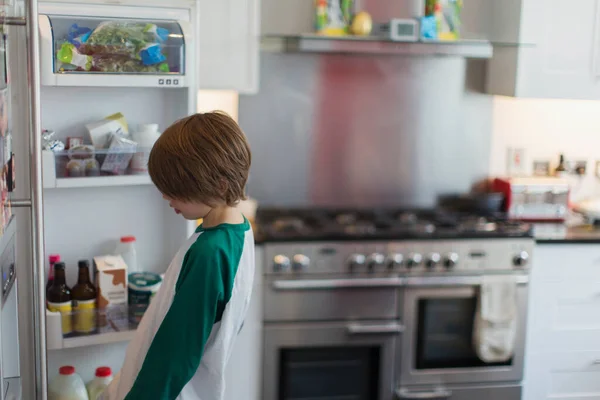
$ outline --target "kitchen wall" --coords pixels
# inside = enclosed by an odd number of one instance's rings
[[[249,184],[249,194],[264,205],[381,206],[432,206],[439,194],[468,191],[474,182],[488,176],[492,123],[492,97],[482,94],[484,65],[455,58],[319,55],[269,53],[261,53],[261,73],[260,92],[255,96],[240,96],[239,120],[249,139],[253,154],[253,164]]]
[[[531,174],[533,160],[550,161],[553,169],[561,152],[570,160],[588,160],[588,175],[583,178],[572,177],[572,201],[600,194],[600,179],[595,176],[596,161],[600,160],[600,102],[571,100],[519,99],[483,95],[483,65],[452,58],[422,58],[326,56],[299,54],[277,54],[265,52],[261,55],[261,87],[258,96],[239,96],[239,121],[248,136],[253,152],[253,165],[249,182],[249,193],[262,204],[286,206],[295,205],[371,206],[382,205],[411,206],[431,206],[439,193],[467,191],[473,183],[486,176],[503,176],[507,173],[508,148],[525,149],[526,172]],[[200,108],[225,110],[237,116],[238,95],[230,92],[206,92],[199,99]]]
[[[238,93],[234,91],[216,90],[202,90],[198,92],[197,103],[198,112],[209,112],[217,110],[223,111],[229,114],[233,119],[238,120],[238,111],[239,97]]]
[[[584,178],[572,178],[573,188],[573,201],[593,195],[600,195],[600,180],[595,175],[596,160],[600,160],[600,101],[594,101],[527,99],[519,99],[500,97],[493,97],[493,129],[489,171],[494,175],[502,175],[506,173],[508,158],[507,153],[509,148],[521,148],[525,150],[525,165],[528,172],[532,173],[532,164],[534,160],[551,161],[553,168],[558,164],[559,153],[564,153],[567,160],[588,160],[588,175]]]

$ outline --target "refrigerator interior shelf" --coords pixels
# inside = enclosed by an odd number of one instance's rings
[[[46,310],[47,332],[47,346],[48,350],[57,350],[64,349],[85,347],[130,341],[135,335],[136,330],[129,330],[117,332],[102,333],[69,338],[63,338],[61,324],[61,314],[56,312],[51,312]]]
[[[57,168],[60,168],[60,163],[54,152],[45,150],[43,153],[43,187],[47,189],[72,188],[102,187],[117,186],[128,186],[151,185],[152,182],[148,174],[126,175],[94,176],[90,177],[62,177],[60,173],[57,175]]]

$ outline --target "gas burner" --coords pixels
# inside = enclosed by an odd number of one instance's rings
[[[271,225],[273,229],[277,232],[287,233],[300,232],[304,230],[306,226],[303,220],[299,218],[295,217],[285,217],[274,220]]]
[[[352,223],[344,226],[343,231],[347,234],[355,236],[357,235],[364,236],[372,235],[377,232],[377,228],[375,224],[369,222],[363,221],[357,221],[356,223]]]
[[[471,217],[464,221],[459,225],[459,229],[466,231],[479,232],[495,232],[498,228],[498,224],[483,217]]]
[[[354,213],[340,213],[342,214],[337,214],[335,217],[335,221],[339,224],[344,226],[351,225],[356,223],[358,219],[358,216]]]
[[[412,228],[416,233],[421,234],[429,235],[434,234],[437,229],[435,224],[431,223],[423,222],[418,222]]]
[[[413,212],[402,212],[397,216],[397,220],[400,224],[404,224],[406,225],[410,224],[414,224],[418,222],[419,218],[417,214]]]
[[[393,210],[385,209],[373,210],[347,209],[343,210],[321,209],[258,209],[256,222],[257,239],[265,241],[289,241],[390,240],[446,239],[462,238],[467,239],[532,237],[532,229],[530,225],[519,222],[507,221],[504,215],[478,215],[435,210]]]

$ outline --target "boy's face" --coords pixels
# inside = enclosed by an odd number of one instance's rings
[[[198,202],[192,202],[184,201],[173,199],[163,194],[163,198],[169,202],[169,206],[178,214],[181,214],[185,219],[190,220],[196,220],[204,217],[211,211],[211,207],[205,204]]]

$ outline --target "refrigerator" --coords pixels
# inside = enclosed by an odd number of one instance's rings
[[[18,349],[21,394],[10,397],[0,390],[0,399],[47,400],[48,383],[56,376],[60,366],[71,365],[85,381],[92,380],[96,367],[109,366],[116,373],[122,364],[127,344],[134,334],[135,325],[118,325],[86,335],[64,335],[64,314],[48,311],[45,296],[50,254],[59,254],[66,267],[67,284],[71,287],[77,282],[77,263],[113,253],[117,242],[121,236],[135,236],[138,266],[142,270],[162,275],[181,244],[196,228],[195,221],[186,221],[172,212],[143,169],[131,170],[130,159],[146,150],[132,146],[132,132],[144,124],[157,124],[160,132],[176,120],[196,112],[197,80],[195,75],[198,10],[195,1],[70,1],[4,0],[3,29],[6,45],[7,88],[3,89],[9,111],[4,111],[8,121],[7,136],[11,149],[2,151],[8,158],[3,179],[15,183],[2,206],[2,216],[7,212],[14,234],[16,289],[18,300],[18,345],[2,346]],[[109,130],[108,136],[93,130],[99,125]],[[120,33],[122,41],[114,40]]]

